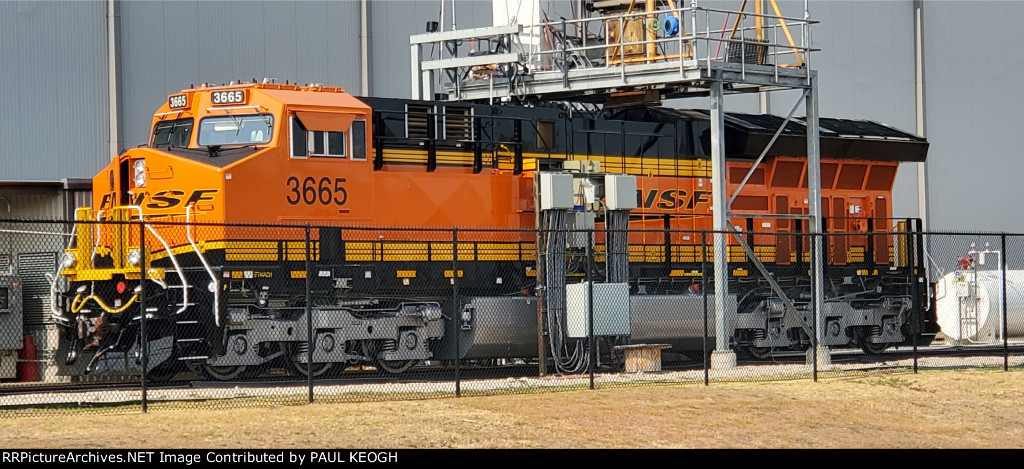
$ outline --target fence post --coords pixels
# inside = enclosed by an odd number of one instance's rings
[[[921,321],[923,316],[921,296],[921,286],[922,280],[921,275],[925,274],[924,280],[927,282],[927,275],[924,266],[924,244],[923,223],[921,219],[913,219],[908,221],[907,225],[913,227],[915,252],[914,253],[913,269],[914,283],[912,290],[913,297],[912,304],[912,338],[913,372],[916,374],[919,370],[919,361],[918,336],[921,332]],[[926,291],[924,295],[930,295]]]
[[[586,279],[588,286],[588,298],[587,302],[588,306],[588,338],[590,350],[588,360],[589,384],[590,389],[595,389],[594,372],[594,366],[596,362],[597,345],[595,341],[594,330],[593,280],[592,273],[594,266],[594,250],[593,241],[595,240],[593,228],[591,229],[587,243],[586,275]]]
[[[452,236],[452,285],[453,303],[452,321],[455,344],[454,348],[455,372],[455,391],[456,397],[461,397],[461,359],[460,328],[461,317],[460,304],[458,290],[458,283],[459,273],[457,260],[458,248],[458,229],[453,227]]]
[[[312,307],[311,284],[312,267],[311,256],[311,229],[309,223],[305,227],[305,311],[307,331],[307,361],[306,365],[308,390],[308,403],[314,403],[314,381],[313,377],[314,373],[313,356],[314,346],[312,320]]]
[[[707,246],[706,231],[701,231],[701,288],[703,303],[703,321],[702,354],[704,378],[705,387],[709,385],[708,341],[708,305],[707,282],[707,271],[706,267],[707,261]]]
[[[818,299],[812,297],[817,295],[819,290],[817,287],[824,277],[828,262],[827,259],[822,263],[822,272],[818,272],[818,263],[813,260],[820,254],[816,251],[820,245],[823,249],[827,244],[828,240],[825,234],[821,233],[821,243],[818,243],[818,239],[812,239],[810,248],[811,252],[812,292],[811,310],[812,314],[811,328],[812,332],[811,342],[812,364],[812,382],[818,382],[818,374],[819,348],[817,324],[819,316],[822,312],[817,310]],[[820,228],[823,232],[827,229],[824,225],[823,219],[814,221],[821,224]],[[812,236],[817,237],[819,234],[814,234],[812,229]],[[819,301],[823,302],[824,298]]]
[[[145,286],[146,280],[146,266],[145,221],[140,219],[139,228],[140,277],[139,306],[140,315],[141,357],[141,404],[143,413],[148,413],[148,391],[147,387],[148,361],[148,338],[146,328],[146,317],[147,315],[145,302],[146,292]]]
[[[1001,261],[1002,299],[1002,327],[1004,362],[1004,371],[1008,371],[1008,325],[1008,316],[1007,287],[1007,279],[1006,281],[1007,270],[1006,233],[1001,233],[1001,253],[1000,257]]]

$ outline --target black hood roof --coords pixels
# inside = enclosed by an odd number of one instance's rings
[[[925,138],[875,121],[832,118],[821,117],[819,121],[820,151],[822,157],[840,159],[854,159],[901,162],[925,162],[929,144]],[[785,120],[781,116],[762,114],[726,113],[724,117],[726,132],[726,156],[735,159],[756,159]],[[710,112],[706,110],[692,110],[645,106],[610,109],[605,114],[608,119],[651,122],[674,123],[700,121],[710,123]],[[773,156],[806,156],[806,126],[802,118],[792,118],[767,154]],[[699,136],[705,148],[710,148],[709,131]]]

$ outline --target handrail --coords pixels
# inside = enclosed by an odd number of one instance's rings
[[[96,224],[95,225],[93,237],[93,244],[92,251],[90,257],[90,267],[95,267],[95,258],[99,247],[99,243],[101,232],[101,223],[99,223],[103,214],[106,210],[105,209],[101,209],[96,212],[95,217]]]
[[[56,286],[57,282],[60,277],[60,273],[64,268],[64,263],[62,258],[58,264],[56,272],[52,274],[46,273],[50,281],[50,302],[51,318],[60,323],[65,324],[67,323],[63,317],[63,312],[59,310],[57,303],[58,294]],[[72,235],[68,240],[65,252],[70,249],[76,238]],[[70,231],[72,233],[76,233],[77,223],[74,223]]]
[[[206,259],[194,241],[191,230],[191,222],[190,215],[193,204],[189,204],[186,208],[186,233],[190,244],[199,258],[205,269],[213,282],[213,292],[214,296],[213,313],[216,327],[220,327],[219,312],[219,292],[220,290],[218,281]]]
[[[670,1],[667,8],[644,9],[638,8],[581,18],[551,20],[545,16],[538,22],[519,25],[478,28],[471,30],[421,34],[409,42],[416,51],[427,43],[447,44],[450,57],[418,61],[424,72],[446,71],[450,81],[443,85],[454,99],[493,99],[498,77],[509,90],[499,92],[503,98],[525,94],[564,93],[586,89],[600,92],[631,85],[630,74],[646,74],[645,78],[636,82],[638,86],[654,83],[676,84],[696,79],[698,75],[687,75],[686,70],[706,72],[708,78],[721,68],[728,73],[739,72],[739,81],[746,81],[752,72],[755,77],[750,83],[765,87],[766,83],[805,87],[811,83],[810,54],[817,50],[810,45],[810,27],[820,22],[810,19],[805,6],[804,17],[784,16],[774,1],[768,10],[753,12],[699,6],[692,0],[686,5]],[[471,46],[467,57],[456,42],[470,38],[505,45],[500,50],[489,48],[481,53]],[[484,67],[487,63],[491,70],[500,70],[500,74],[470,72]],[[677,26],[666,32],[662,24],[673,18]],[[668,72],[674,68],[680,69],[677,79]],[[510,57],[519,53],[519,62],[510,62]],[[746,37],[757,30],[757,38]],[[731,45],[723,52],[722,42]],[[522,80],[531,75],[533,80]]]
[[[741,12],[715,8],[695,7],[662,9],[652,12],[643,11],[598,17],[539,23],[524,29],[524,33],[542,33],[549,31],[559,32],[563,25],[580,31],[581,45],[575,46],[565,38],[558,42],[558,47],[543,48],[539,47],[532,48],[528,53],[527,63],[533,63],[537,57],[576,52],[604,49],[608,47],[619,47],[666,44],[679,42],[681,38],[685,44],[694,39],[707,43],[752,43],[745,38],[724,37],[724,33],[731,32],[728,28],[715,29],[708,26],[704,34],[694,29],[685,33],[652,39],[646,38],[635,41],[623,41],[620,33],[619,41],[609,42],[606,34],[605,40],[591,46],[585,38],[589,32],[588,25],[601,22],[607,32],[607,21],[618,21],[622,30],[623,23],[641,21],[646,29],[650,15],[671,15],[681,19],[688,13],[696,17],[698,12],[702,12],[705,17],[715,14],[737,15],[746,18],[761,18],[774,20],[778,23],[766,27],[774,29],[783,28],[788,43],[780,43],[771,41],[757,42],[771,49],[769,55],[778,56],[791,54],[797,57],[799,66],[805,63],[801,55],[815,50],[809,46],[795,43],[790,32],[791,27],[802,27],[819,23],[812,19],[783,16],[776,10],[776,14]],[[666,56],[641,57],[639,61],[652,61],[663,60]],[[752,31],[755,27],[743,26],[732,31]],[[723,32],[723,37],[716,38],[711,35]],[[716,51],[714,59],[721,60]],[[780,52],[779,49],[788,50],[792,52]],[[618,61],[617,66],[624,64]],[[677,54],[671,58],[682,56]]]
[[[182,305],[174,314],[179,314],[185,311],[188,305],[188,294],[189,286],[186,278],[179,264],[173,251],[167,243],[151,225],[145,223],[141,206],[135,205],[129,205],[124,208],[137,210],[139,214],[139,220],[160,242],[164,247],[169,256],[182,283],[183,296],[182,297]],[[139,249],[145,249],[144,245]],[[145,280],[145,274],[141,279]]]
[[[71,313],[78,313],[90,299],[96,302],[106,313],[113,314],[119,314],[125,311],[138,300],[141,292],[139,287],[136,288],[131,298],[125,303],[119,307],[111,307],[104,302],[100,297],[95,295],[93,286],[88,295],[83,296],[85,286],[82,286],[77,293],[70,306]]]

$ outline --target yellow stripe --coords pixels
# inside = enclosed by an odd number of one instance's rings
[[[477,261],[514,261],[520,258],[519,251],[519,244],[501,243],[479,243],[477,246]]]
[[[307,247],[305,241],[289,241],[284,243],[283,247],[284,251],[284,260],[289,261],[306,261],[306,251]],[[314,242],[309,245],[311,261],[319,261],[319,243]]]
[[[380,242],[345,242],[345,256],[348,261],[376,261],[380,260],[382,250]]]
[[[406,243],[386,242],[388,243],[381,243],[383,261],[428,261],[428,251],[426,243]]]
[[[670,271],[670,277],[697,277],[702,276],[702,272],[694,272],[688,271],[681,269],[674,269]]]
[[[435,261],[452,261],[452,242],[435,242],[431,244],[431,255],[430,260]],[[458,248],[458,256],[459,260],[469,261],[473,260],[473,243],[459,243]]]
[[[278,261],[278,243],[271,241],[230,241],[225,243],[220,243],[220,247],[225,250],[225,261]]]
[[[396,277],[399,278],[415,278],[416,276],[416,271],[414,270],[400,270],[396,271]]]
[[[130,280],[135,280],[140,278],[140,273],[138,268],[133,269],[88,269],[80,270],[69,275],[71,281],[92,281],[111,280],[114,275],[120,275]]]
[[[452,261],[451,242],[373,242],[349,241],[344,243],[345,253],[347,261]],[[306,246],[304,241],[217,241],[205,243],[203,251],[214,250],[224,250],[226,261],[233,262],[258,261],[262,262],[287,261],[305,261]],[[521,243],[516,242],[502,243],[480,243],[464,242],[459,244],[459,261],[536,261],[535,243]],[[190,245],[183,245],[170,249],[176,255],[195,252]],[[169,253],[165,250],[147,254],[147,260],[155,260],[167,258]],[[312,260],[316,261],[320,259],[319,242],[314,242],[311,246]],[[283,259],[279,257],[279,249],[283,254]]]
[[[708,161],[700,159],[678,160],[673,157],[658,158],[654,157],[634,157],[576,154],[570,160],[590,160],[600,162],[602,172],[619,173],[652,176],[675,176],[710,177],[710,167]],[[384,163],[427,163],[427,150],[411,149],[383,149]],[[469,151],[436,151],[437,163],[457,165],[472,166],[474,159],[473,153]],[[567,159],[565,154],[551,154],[531,152],[523,152],[523,170],[533,170],[537,169],[537,159]],[[514,155],[510,152],[496,152],[498,170],[514,170]],[[490,166],[493,161],[491,153],[484,154],[485,165]]]
[[[279,261],[279,255],[278,242],[272,241],[230,241],[224,245],[226,261]]]
[[[302,270],[300,271],[291,271],[291,278],[296,279],[303,279],[307,277],[307,275],[306,271]]]
[[[225,242],[221,241],[209,241],[204,243],[202,251],[225,249]],[[160,251],[156,251],[147,254],[147,261],[163,259],[169,257],[166,250],[161,249]],[[191,253],[195,251],[190,244],[173,247],[171,250],[176,256],[184,253]]]
[[[663,246],[653,245],[629,245],[627,253],[627,258],[629,262],[664,262],[664,250]]]

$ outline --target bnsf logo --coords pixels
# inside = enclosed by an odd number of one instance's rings
[[[637,190],[638,203],[645,209],[670,210],[684,209],[685,210],[694,210],[698,204],[703,204],[708,205],[711,201],[711,193],[708,191],[695,191],[691,194],[684,190],[677,190],[675,189],[663,190],[652,189],[647,191]]]
[[[131,204],[150,209],[169,209],[177,207],[186,207],[192,204],[197,204],[204,201],[214,201],[214,195],[219,191],[216,189],[206,189],[204,190],[196,190],[189,193],[177,190],[168,190],[157,192],[153,194],[146,192],[139,193]],[[113,194],[105,194],[101,202],[100,208],[112,208],[114,205],[114,198]]]

